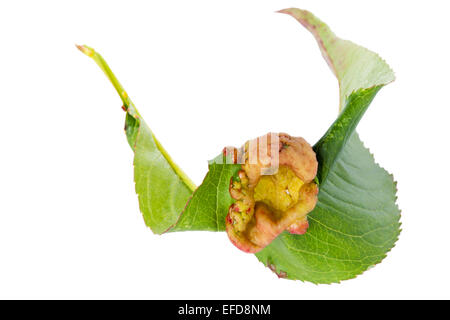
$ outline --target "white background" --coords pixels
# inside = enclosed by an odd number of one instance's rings
[[[445,1],[334,1],[191,1],[4,1],[0,6],[0,91],[1,95],[0,156],[0,298],[276,298],[299,299],[322,298],[449,298],[449,236],[450,220],[448,179],[449,145],[449,9]],[[316,142],[336,117],[338,108],[338,85],[323,59],[312,36],[293,18],[273,11],[293,6],[308,9],[332,27],[336,34],[378,52],[395,70],[397,79],[379,93],[358,127],[360,135],[379,163],[393,173],[398,183],[398,203],[402,211],[402,234],[396,246],[382,263],[355,279],[332,285],[319,285],[279,279],[251,255],[243,253],[230,244],[225,233],[190,232],[156,236],[146,227],[139,211],[133,180],[132,153],[123,134],[124,115],[120,100],[98,67],[75,48],[74,43],[91,45],[104,56],[161,142],[185,171],[199,184],[207,171],[207,162],[226,145],[240,145],[246,140],[274,130],[302,136],[312,143]]]

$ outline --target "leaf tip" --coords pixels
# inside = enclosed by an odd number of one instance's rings
[[[290,9],[283,9],[275,11],[275,13],[287,13],[285,14],[289,13],[287,11]]]
[[[277,13],[292,14],[292,11],[296,10],[300,10],[299,9],[293,8],[285,8],[287,9],[283,9],[276,11]]]
[[[75,45],[81,52],[90,57],[92,57],[94,55],[95,51],[91,48],[85,45],[81,45],[75,44]]]
[[[300,16],[305,15],[310,12],[308,12],[308,11],[296,8],[287,8],[285,9],[284,9],[276,11],[276,13],[281,13],[290,15],[295,18],[298,19],[299,19]]]

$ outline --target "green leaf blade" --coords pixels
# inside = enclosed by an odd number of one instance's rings
[[[356,91],[350,95],[345,108],[339,115],[335,122],[330,127],[321,139],[315,144],[313,148],[316,153],[316,155],[319,165],[317,176],[320,183],[324,182],[327,178],[329,172],[336,160],[339,154],[346,144],[348,139],[355,130],[360,120],[376,95],[382,86],[375,86],[367,89],[361,89]]]
[[[134,164],[134,172],[136,187],[136,192],[138,195],[140,208],[146,223],[154,233],[161,234],[168,230],[177,220],[184,207],[191,196],[193,191],[180,177],[174,170],[171,164],[159,149],[157,141],[146,124],[142,123],[136,140]]]
[[[339,107],[340,115],[325,134],[314,147],[319,161],[318,179],[321,184],[327,177],[330,167],[361,119],[374,97],[381,88],[395,79],[394,73],[387,63],[375,53],[350,41],[341,39],[335,35],[327,25],[308,11],[295,8],[289,8],[279,12],[290,15],[308,29],[315,38],[325,60],[335,75],[339,83],[340,99]]]
[[[395,77],[393,72],[389,65],[375,53],[350,41],[341,39],[335,35],[327,25],[308,11],[295,8],[291,8],[278,11],[290,15],[308,29],[315,38],[321,51],[322,55],[335,75],[339,82],[340,98],[340,111],[345,107],[347,99],[353,92],[362,88],[368,88],[376,86],[382,86],[394,81]]]
[[[178,222],[170,231],[187,231],[191,230],[200,231],[225,231],[225,220],[229,207],[233,201],[228,191],[231,177],[235,176],[241,167],[240,165],[222,164],[211,162],[209,165],[209,170],[203,182],[190,199]]]

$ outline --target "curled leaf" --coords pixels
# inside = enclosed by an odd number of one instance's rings
[[[381,261],[394,245],[400,232],[400,212],[396,204],[396,184],[387,172],[375,163],[373,157],[363,145],[355,131],[357,125],[375,96],[382,87],[394,80],[394,74],[388,65],[375,53],[346,40],[340,39],[321,21],[308,11],[292,8],[279,11],[295,18],[313,34],[326,61],[339,81],[340,95],[339,114],[336,120],[313,148],[317,156],[319,192],[316,208],[308,214],[309,226],[305,234],[307,224],[296,225],[280,235],[261,251],[256,254],[257,258],[280,277],[320,283],[330,283],[352,278]],[[147,225],[156,233],[194,230],[225,231],[225,218],[233,201],[229,193],[230,181],[238,175],[241,165],[224,163],[222,154],[209,163],[209,170],[202,184],[197,188],[186,175],[173,161],[155,137],[102,57],[88,46],[78,46],[81,51],[93,58],[111,81],[121,98],[126,112],[125,131],[129,143],[135,154],[134,160],[136,189],[142,214]]]

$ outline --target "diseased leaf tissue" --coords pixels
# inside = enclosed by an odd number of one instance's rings
[[[293,17],[312,33],[316,40],[323,56],[339,82],[340,93],[339,112],[337,119],[315,145],[311,146],[300,137],[272,133],[248,141],[240,148],[226,147],[221,155],[209,162],[209,170],[200,186],[196,187],[188,177],[174,162],[142,118],[129,97],[103,58],[89,46],[78,46],[82,52],[94,59],[113,84],[122,100],[126,112],[125,131],[128,142],[134,153],[134,175],[140,208],[146,224],[156,233],[198,230],[211,231],[226,231],[232,243],[242,250],[252,253],[279,277],[319,283],[332,283],[353,278],[381,261],[395,244],[400,232],[400,212],[396,204],[396,184],[390,174],[376,164],[373,157],[360,140],[355,129],[374,97],[382,87],[394,80],[393,71],[377,54],[346,40],[336,37],[329,27],[308,11],[292,8],[279,11]],[[261,146],[267,146],[263,153]]]

